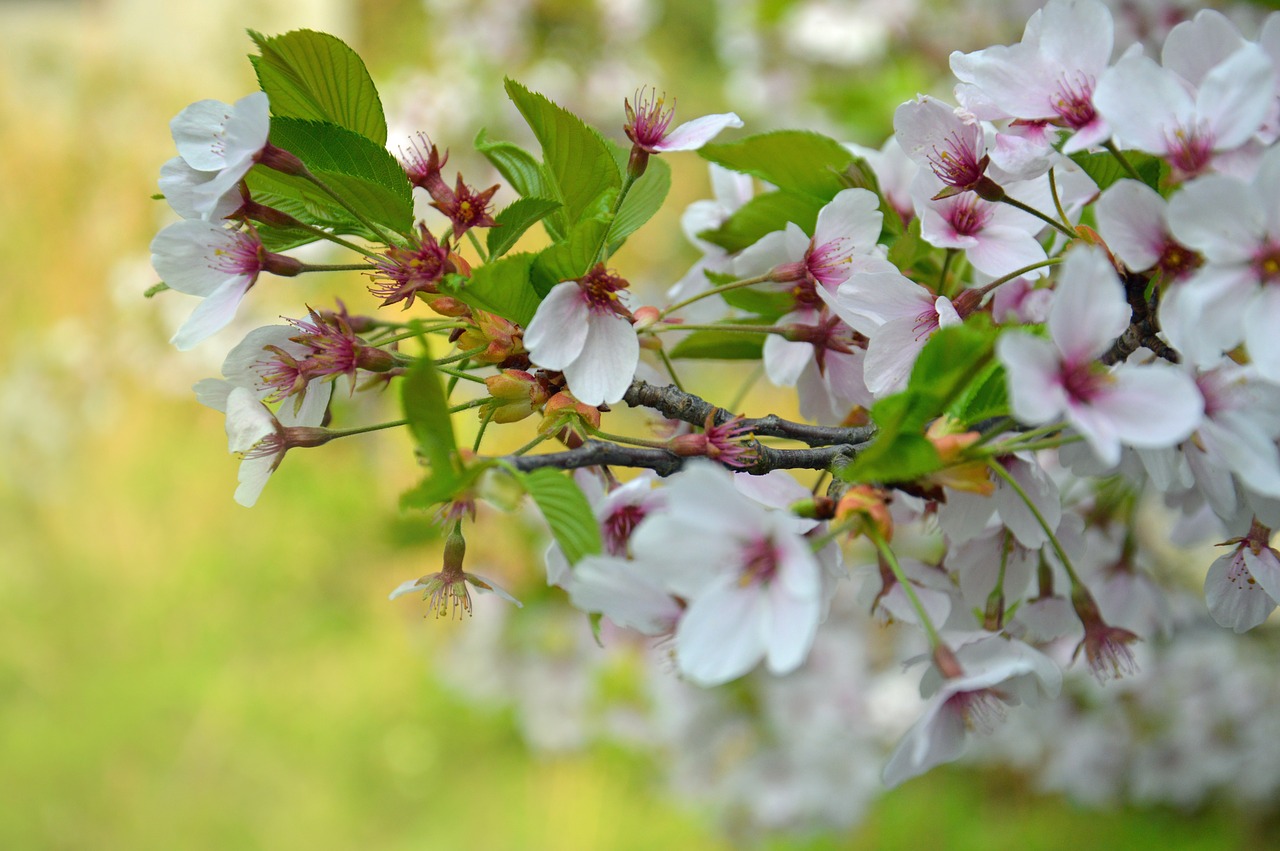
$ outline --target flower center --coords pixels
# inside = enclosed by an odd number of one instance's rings
[[[618,293],[630,286],[626,280],[607,271],[603,264],[597,264],[583,277],[577,281],[587,305],[592,312],[599,314],[613,313],[625,317],[630,317],[630,312],[620,300]]]
[[[742,552],[742,572],[739,581],[741,587],[771,582],[776,575],[779,565],[779,555],[771,539],[760,538],[747,545]]]
[[[646,515],[646,511],[641,506],[635,505],[624,505],[612,512],[606,519],[603,526],[606,547],[611,555],[619,557],[626,557],[629,539],[636,528]]]
[[[984,204],[980,203],[979,199],[973,196],[964,196],[955,200],[949,209],[947,218],[952,227],[959,236],[973,236],[981,232],[991,217],[992,211]]]
[[[1167,282],[1180,280],[1186,277],[1204,262],[1198,253],[1169,238],[1162,247],[1161,254],[1155,265],[1163,280]]]
[[[255,276],[263,270],[264,256],[265,251],[260,241],[248,234],[236,232],[227,234],[230,240],[220,246],[213,248],[211,268],[227,274],[246,276]]]
[[[1171,133],[1166,134],[1169,161],[1182,175],[1189,176],[1197,174],[1207,166],[1211,158],[1213,141],[1209,134],[1199,127],[1188,128],[1178,127]]]
[[[1280,244],[1268,241],[1255,256],[1252,263],[1255,274],[1262,283],[1269,284],[1280,283]]]
[[[980,163],[975,149],[953,131],[945,141],[942,150],[935,146],[931,155],[927,157],[935,174],[945,183],[958,187],[967,187],[973,185],[981,178],[986,165],[985,158]]]
[[[809,247],[804,260],[807,277],[815,283],[832,289],[842,283],[848,276],[842,267],[850,263],[852,248],[844,251],[843,244],[850,241],[842,236],[823,244]]]
[[[1081,72],[1076,72],[1074,79],[1070,79],[1064,74],[1060,80],[1057,96],[1051,104],[1053,110],[1065,125],[1074,130],[1078,130],[1094,121],[1096,117],[1096,112],[1091,101],[1092,93],[1096,83],[1096,79]]]
[[[1078,403],[1088,403],[1098,395],[1111,381],[1109,374],[1101,367],[1097,367],[1091,362],[1083,362],[1072,367],[1065,368],[1061,376],[1062,386],[1072,401]]]

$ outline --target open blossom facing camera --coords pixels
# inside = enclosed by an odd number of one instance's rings
[[[1129,311],[1119,281],[1104,254],[1092,248],[1076,248],[1068,255],[1048,317],[1049,340],[1016,331],[1001,336],[996,350],[1008,373],[1010,398],[1015,415],[1024,422],[1040,425],[1062,416],[1087,440],[1103,464],[1114,465],[1120,460],[1121,444],[1149,449],[1170,446],[1188,437],[1198,424],[1203,412],[1202,398],[1186,375],[1167,365],[1123,366],[1108,370],[1096,361],[1128,325]]]
[[[623,299],[628,283],[599,264],[579,280],[562,282],[549,292],[525,331],[524,342],[532,362],[545,368],[564,372],[569,389],[579,401],[592,405],[615,403],[621,399],[634,376],[639,357],[639,343],[632,325],[631,314]]]

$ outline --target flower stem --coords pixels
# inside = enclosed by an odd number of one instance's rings
[[[1031,499],[1022,486],[1004,467],[999,461],[993,457],[987,459],[988,466],[1002,479],[1008,484],[1025,504],[1045,533],[1053,549],[1071,580],[1073,586],[1083,586],[1057,536],[1039,509]]]
[[[675,387],[683,393],[684,389],[673,364],[670,358],[660,343],[657,351],[667,370]]]
[[[771,281],[770,275],[766,274],[758,277],[739,280],[718,286],[694,295],[667,307],[659,312],[659,319],[664,318],[677,310],[703,299],[732,290]]]
[[[455,322],[447,322],[428,326],[421,326],[412,330],[376,341],[375,345],[380,346],[418,337],[425,333],[433,333],[446,330],[469,327],[467,323]]]
[[[355,271],[366,271],[370,268],[368,264],[303,264],[300,270],[301,273],[316,272]]]
[[[345,437],[398,427],[406,425],[410,422],[406,419],[403,419],[394,421],[342,430],[335,430],[331,432],[331,438]]]
[[[433,360],[433,363],[438,366],[466,360],[485,351],[488,346],[482,346],[471,350],[442,358]]]
[[[1006,196],[1000,200],[1005,203],[1031,215],[1041,220],[1060,231],[1073,240],[1079,236],[1072,230],[1053,218],[1009,196]]]
[[[358,221],[366,227],[387,245],[395,244],[387,232],[367,218],[350,204],[345,198],[330,187],[308,169],[304,169],[301,176],[331,197]]]
[[[477,253],[483,262],[487,263],[489,259],[488,254],[472,230],[468,230],[466,234]]]
[[[652,326],[648,329],[649,333],[657,333],[686,330],[712,330],[759,334],[783,334],[788,333],[788,329],[780,326],[776,326],[736,324],[671,324]]]
[[[873,543],[895,576],[920,620],[928,638],[931,650],[936,649],[944,643],[932,622],[890,547],[873,524],[866,524],[864,532]]]
[[[1142,178],[1135,168],[1118,148],[1111,139],[1102,145],[1118,162],[1131,178],[1143,182]]]
[[[590,429],[591,434],[595,437],[612,442],[657,449],[669,449],[668,444],[664,441],[654,441],[641,438],[636,438],[608,433],[598,429]]]
[[[437,370],[454,378],[460,379],[483,384],[484,379],[466,372],[450,368],[446,366],[441,366],[437,364]]]
[[[983,296],[1003,284],[1020,277],[1028,272],[1041,268],[1059,264],[1063,261],[1063,257],[1053,257],[1020,268],[985,285],[978,289],[978,293]]]

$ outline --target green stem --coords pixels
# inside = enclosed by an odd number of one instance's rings
[[[1051,167],[1048,173],[1049,183],[1051,194],[1058,216],[1062,222],[1069,224],[1070,221],[1062,205],[1056,182],[1055,170]]]
[[[483,417],[475,439],[473,443],[473,453],[478,453],[483,437],[496,411],[496,408],[487,411]]]
[[[299,221],[289,227],[296,229],[304,230],[310,233],[373,259],[378,259],[380,255],[364,247],[357,245],[322,228]]]
[[[488,263],[488,253],[481,245],[473,230],[467,230],[466,235],[483,262]]]
[[[491,401],[490,397],[485,396],[456,406],[452,406],[447,409],[448,413],[455,413],[483,406]]]
[[[1062,257],[1052,257],[1020,268],[985,285],[978,290],[979,294],[983,296],[1003,284],[1020,277],[1028,272],[1041,268],[1059,264],[1064,261]]]
[[[521,456],[539,445],[552,435],[539,434],[529,442],[512,453],[514,456]],[[518,469],[511,466],[510,470],[518,476],[521,475]]]
[[[659,333],[672,331],[693,330],[710,330],[760,334],[784,334],[789,333],[789,329],[779,326],[724,324],[685,324],[658,325],[652,326],[646,330],[650,333]]]
[[[1084,438],[1078,435],[1067,436],[1037,441],[1023,442],[1013,442],[989,449],[991,455],[995,456],[1011,454],[1015,452],[1034,451],[1045,449],[1054,449],[1082,441]]]
[[[368,264],[303,264],[299,273],[316,272],[359,271],[368,271],[370,268]]]
[[[644,439],[612,434],[598,429],[589,429],[592,435],[598,438],[616,443],[659,449],[668,449],[669,447],[666,441],[655,441]]]
[[[944,259],[939,276],[937,291],[940,295],[949,296],[947,285],[948,272],[954,257],[957,253],[956,249],[948,248],[945,252]]]
[[[467,323],[457,322],[448,322],[429,326],[423,326],[376,341],[373,345],[382,346],[412,338],[416,338],[426,333],[434,333],[445,330],[470,327]]]
[[[454,378],[471,381],[476,383],[485,384],[484,379],[466,372],[449,368],[450,367],[437,365],[437,370]]]
[[[1008,484],[1025,504],[1045,533],[1053,549],[1071,580],[1074,586],[1082,584],[1054,531],[1038,508],[1023,488],[1011,474],[994,458],[989,458],[986,463],[996,474]]]
[[[345,437],[398,427],[406,425],[410,422],[406,419],[342,430],[337,430],[330,432],[333,438]]]
[[[659,312],[659,319],[663,318],[677,310],[703,299],[728,291],[771,281],[770,275],[766,274],[754,278],[744,279],[715,287],[692,296],[667,307]]]
[[[1001,201],[1041,220],[1060,231],[1073,240],[1079,236],[1072,230],[1053,218],[1007,195]]]
[[[868,523],[864,528],[865,533],[875,546],[890,568],[916,613],[928,638],[931,650],[935,650],[944,643],[928,615],[908,578],[905,574],[888,544],[872,524]]]
[[[475,356],[485,351],[489,347],[485,346],[481,346],[471,350],[442,358],[433,360],[433,363],[438,366],[463,361]]]
[[[683,386],[676,371],[673,363],[663,347],[659,344],[657,351],[667,370],[676,388],[682,392],[684,392]]]
[[[1111,139],[1102,145],[1118,162],[1124,170],[1128,173],[1130,177],[1141,182],[1144,180],[1135,168],[1118,148]]]
[[[602,235],[594,253],[597,263],[602,263],[607,259],[605,255],[608,247],[608,238],[612,225],[621,209],[626,197],[637,179],[628,170],[623,179],[623,183],[612,207],[609,221],[610,225]]]
[[[308,169],[304,169],[301,176],[334,199],[341,206],[357,220],[388,245],[396,244],[385,231],[375,223],[365,217],[360,211],[356,209],[341,195],[331,188]]]

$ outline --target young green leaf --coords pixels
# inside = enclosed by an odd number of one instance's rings
[[[813,196],[784,191],[774,191],[754,197],[732,214],[719,228],[697,234],[700,238],[719,246],[732,253],[739,251],[753,244],[768,233],[785,229],[787,222],[794,222],[808,234],[812,235],[818,213],[825,202]]]
[[[563,203],[566,225],[573,225],[583,218],[604,192],[621,188],[621,174],[604,139],[574,115],[540,94],[532,92],[514,80],[506,79],[505,84],[507,92],[541,144],[546,176],[550,177],[557,191],[556,195],[545,195]]]
[[[588,218],[575,225],[566,239],[543,250],[538,256],[531,270],[531,282],[540,300],[559,282],[581,278],[596,264],[597,253],[609,230],[609,224],[604,218]]]
[[[462,472],[457,455],[457,448],[446,396],[438,373],[428,354],[413,364],[406,373],[401,383],[401,400],[404,413],[419,450],[430,465],[430,477],[435,486],[444,491],[457,484]]]
[[[558,202],[536,197],[523,197],[510,204],[495,216],[498,226],[488,231],[486,243],[490,261],[499,258],[514,246],[522,235],[534,224],[561,207]]]
[[[670,357],[680,359],[711,359],[732,360],[747,359],[753,360],[761,358],[765,335],[728,331],[704,330],[692,332],[671,349]]]
[[[474,144],[478,152],[485,156],[512,188],[523,197],[549,197],[555,190],[545,178],[541,164],[534,155],[513,143],[500,141],[492,141],[487,138],[486,132],[483,128],[477,135]]]
[[[572,566],[584,556],[602,553],[603,544],[599,527],[590,505],[572,478],[562,471],[544,468],[529,473],[522,477],[523,484],[545,518],[555,539]]]
[[[854,161],[854,155],[834,139],[810,131],[786,130],[752,136],[737,142],[705,145],[699,151],[700,155],[731,170],[752,175],[772,184],[780,189],[815,197],[826,203],[846,186],[844,174]]]
[[[1078,165],[1097,185],[1100,191],[1104,191],[1119,180],[1133,177],[1108,150],[1096,153],[1078,152],[1070,155],[1070,159]],[[1124,151],[1123,155],[1139,174],[1144,184],[1159,192],[1161,183],[1169,174],[1169,166],[1162,158],[1136,151]]]
[[[472,306],[501,316],[523,326],[531,320],[541,300],[530,279],[531,268],[536,258],[534,254],[520,253],[502,257],[475,268],[469,278],[464,279],[461,288],[455,288],[446,284],[445,291]]]
[[[412,224],[413,212],[411,187],[401,166],[389,152],[362,136],[335,124],[279,117],[271,122],[270,140],[274,144],[298,156],[312,173],[341,196],[365,217],[398,233],[407,233]],[[272,184],[276,193],[324,209],[342,209],[332,197],[302,178],[273,172],[270,176],[259,176]],[[266,171],[259,167],[252,170],[251,175]],[[351,215],[343,211],[343,219]]]
[[[386,144],[387,128],[379,95],[361,58],[349,47],[334,36],[309,30],[298,30],[270,38],[251,30],[249,34],[260,50],[260,56],[250,56],[262,90],[268,95],[273,116],[280,118],[296,118],[329,122],[345,128],[372,141],[380,147]]]
[[[613,223],[608,236],[609,243],[616,246],[646,223],[661,207],[671,187],[671,170],[667,162],[657,157],[651,157],[645,172],[631,187]],[[610,149],[620,170],[624,170],[631,150],[610,142]]]

